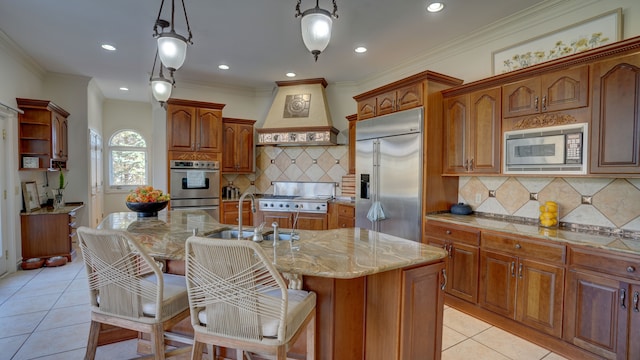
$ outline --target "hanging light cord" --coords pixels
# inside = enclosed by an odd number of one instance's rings
[[[186,40],[189,44],[193,45],[192,37],[193,38],[184,2],[184,0],[182,0],[182,6],[188,33],[188,37]],[[162,26],[159,23],[160,18],[164,4],[164,0],[162,0],[161,3],[156,22],[154,25],[154,37],[157,37],[161,35],[158,31],[158,26]],[[175,5],[174,0],[172,0],[171,19],[171,32],[175,32],[174,23]]]

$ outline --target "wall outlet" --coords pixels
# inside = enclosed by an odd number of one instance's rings
[[[480,193],[476,193],[475,196],[475,203],[477,204],[481,203],[482,199],[481,195]]]

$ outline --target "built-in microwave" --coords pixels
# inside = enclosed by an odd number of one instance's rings
[[[575,124],[523,130],[508,131],[504,133],[504,150],[503,173],[508,174],[587,174],[587,148],[588,131],[586,123]]]

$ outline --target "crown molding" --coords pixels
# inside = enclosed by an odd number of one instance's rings
[[[40,78],[42,79],[46,76],[47,71],[31,57],[14,41],[5,33],[0,29],[0,47],[6,49],[6,53],[13,58],[20,64]]]

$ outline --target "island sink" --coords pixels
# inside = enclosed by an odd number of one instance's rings
[[[227,230],[215,231],[205,236],[209,238],[224,239],[238,239],[239,229],[225,229]],[[243,230],[240,238],[250,238],[254,236],[254,232],[250,230]]]

